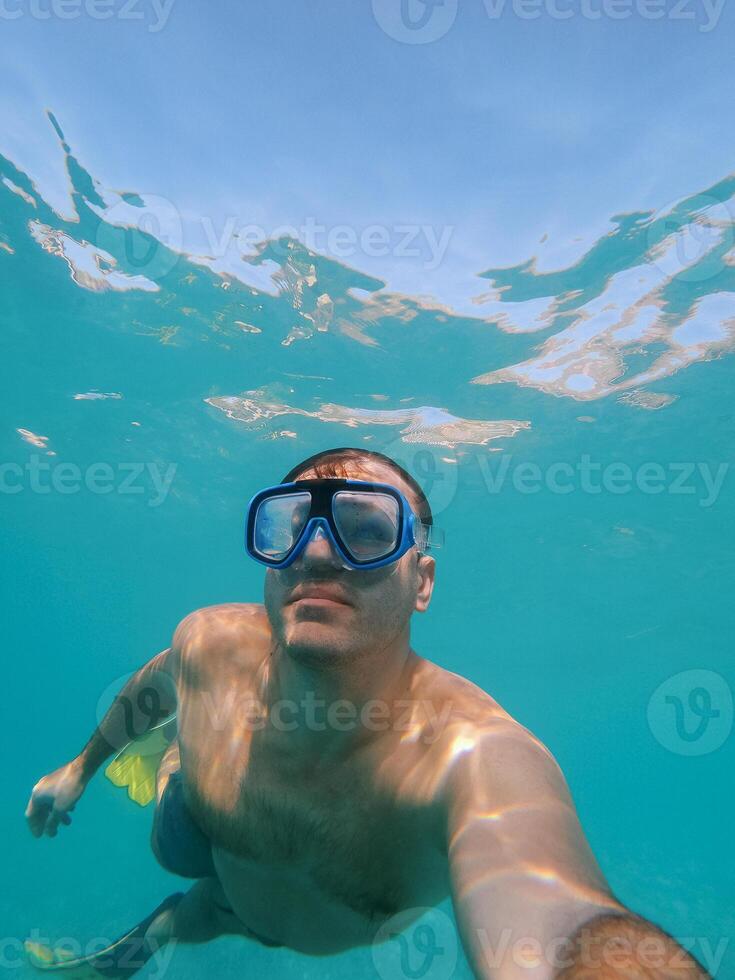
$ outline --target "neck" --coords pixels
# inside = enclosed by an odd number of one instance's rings
[[[418,659],[409,644],[409,632],[407,628],[402,635],[383,647],[374,647],[359,654],[351,654],[342,661],[331,659],[327,662],[305,663],[283,644],[275,641],[265,665],[261,686],[261,697],[268,712],[267,743],[276,749],[281,748],[294,758],[332,761],[378,739],[392,728],[401,709],[400,699],[407,697],[412,673]]]

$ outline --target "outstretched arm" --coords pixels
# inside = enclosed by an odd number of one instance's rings
[[[90,739],[76,758],[45,776],[34,785],[25,814],[30,829],[35,838],[43,835],[56,836],[58,824],[71,824],[70,813],[94,774],[107,758],[133,740],[141,737],[176,710],[176,693],[178,656],[175,646],[160,653],[136,672],[118,694]]]
[[[671,980],[703,980],[709,976],[672,938],[651,923],[627,910],[613,895],[595,859],[580,824],[566,781],[552,754],[523,727],[504,720],[493,722],[456,756],[448,786],[447,811],[448,851],[455,914],[466,955],[478,980]]]

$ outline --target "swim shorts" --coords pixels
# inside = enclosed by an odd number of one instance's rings
[[[216,877],[217,873],[213,862],[210,841],[195,822],[184,800],[181,770],[176,770],[170,775],[158,806],[156,825],[156,846],[160,862],[165,869],[180,876],[192,878]],[[251,930],[247,930],[252,938],[267,946],[278,947],[282,944],[259,935]],[[232,907],[218,905],[223,911],[232,913]]]
[[[158,806],[158,812],[156,822],[156,847],[160,862],[165,869],[180,876],[191,878],[199,878],[217,876],[212,857],[210,841],[195,822],[186,804],[183,793],[183,784],[180,770],[176,770],[170,775]]]

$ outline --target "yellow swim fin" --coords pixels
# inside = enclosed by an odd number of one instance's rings
[[[176,736],[175,716],[150,731],[146,735],[127,744],[106,767],[105,775],[115,786],[127,788],[129,798],[141,806],[149,804],[155,797],[156,774],[161,760],[166,750]]]

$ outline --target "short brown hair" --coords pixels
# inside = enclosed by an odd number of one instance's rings
[[[350,474],[349,464],[355,464],[358,469],[362,463],[371,460],[384,464],[402,477],[412,490],[417,499],[418,507],[417,517],[425,524],[433,525],[433,517],[429,503],[421,487],[411,474],[391,458],[379,452],[353,447],[341,447],[323,451],[313,455],[293,467],[281,482],[285,483],[294,481],[298,475],[308,470],[313,470],[317,479],[332,478],[348,478]]]

